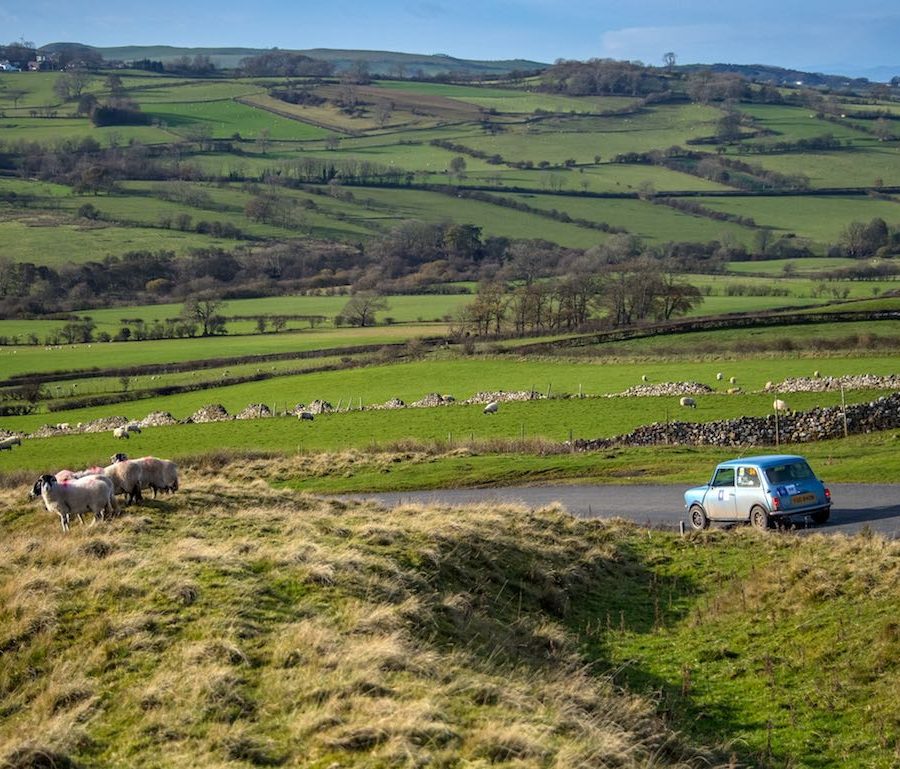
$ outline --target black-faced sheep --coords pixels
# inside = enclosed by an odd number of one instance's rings
[[[21,444],[21,439],[16,436],[11,436],[0,440],[0,450],[12,450],[12,447],[17,445],[20,446]]]
[[[122,427],[118,427],[113,430],[113,436],[117,439],[129,439],[130,437],[127,427],[123,426]]]
[[[305,421],[314,421],[314,416],[311,412],[307,411],[303,411],[298,414],[298,420]]]
[[[680,398],[680,405],[683,407],[696,408],[696,402],[694,398],[688,396],[684,396]]]
[[[100,475],[88,475],[81,478],[60,481],[53,475],[45,474],[38,479],[32,488],[32,497],[41,496],[47,510],[58,513],[63,531],[69,531],[70,515],[76,515],[83,524],[83,513],[90,511],[94,514],[94,522],[105,517],[106,512],[117,513],[118,509],[113,490],[113,484],[107,477]]]

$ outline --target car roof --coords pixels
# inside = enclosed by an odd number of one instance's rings
[[[746,465],[751,464],[766,467],[800,461],[806,461],[804,456],[796,455],[791,455],[780,454],[776,455],[760,455],[733,459],[721,463],[717,466],[729,466]]]

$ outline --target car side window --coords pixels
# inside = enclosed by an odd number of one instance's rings
[[[744,466],[738,468],[736,485],[740,487],[749,488],[760,486],[760,480],[758,472],[755,467],[742,467]]]
[[[734,486],[735,480],[735,469],[731,467],[717,469],[712,484],[715,487]]]

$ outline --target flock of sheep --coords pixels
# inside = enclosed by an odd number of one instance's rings
[[[68,531],[71,516],[76,516],[84,524],[83,515],[88,512],[94,513],[94,522],[105,519],[106,514],[115,515],[121,510],[115,495],[126,494],[126,503],[142,501],[142,489],[152,489],[154,498],[161,492],[172,493],[178,490],[178,470],[174,462],[149,456],[131,461],[124,453],[117,453],[111,457],[111,464],[105,467],[93,467],[81,471],[61,470],[54,475],[44,474],[35,482],[31,494],[32,498],[41,497],[47,510],[58,514],[63,531]]]

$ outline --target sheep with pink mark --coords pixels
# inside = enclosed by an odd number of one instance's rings
[[[31,493],[33,497],[41,496],[47,510],[58,514],[63,531],[67,532],[70,527],[70,516],[75,515],[84,524],[83,514],[90,511],[95,515],[92,524],[105,518],[106,513],[115,514],[119,510],[110,479],[103,475],[88,474],[82,477],[60,480],[54,475],[44,474],[35,483]]]
[[[125,453],[116,453],[111,457],[112,467],[120,464],[129,463],[137,465],[141,468],[141,489],[149,488],[153,490],[153,497],[156,498],[158,492],[172,493],[178,490],[179,486],[177,465],[170,460],[161,459],[153,456],[148,456],[130,461]]]

